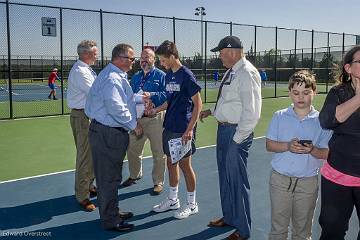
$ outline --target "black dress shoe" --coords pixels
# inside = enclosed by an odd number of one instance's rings
[[[89,189],[89,192],[90,198],[93,198],[97,196],[97,188],[94,186],[93,188]]]
[[[136,184],[136,181],[140,179],[133,179],[129,177],[129,178],[122,183],[122,186],[125,187],[132,186],[130,185]]]
[[[131,212],[119,212],[119,215],[122,220],[126,220],[131,218],[135,215]]]
[[[129,231],[133,229],[134,228],[134,224],[130,224],[125,222],[120,223],[122,224],[118,224],[114,227],[106,230],[112,231],[116,231],[120,232]]]

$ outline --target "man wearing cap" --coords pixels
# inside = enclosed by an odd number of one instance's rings
[[[217,160],[219,176],[221,202],[223,217],[209,222],[209,227],[223,227],[229,225],[235,227],[236,231],[230,235],[227,239],[249,239],[251,228],[250,206],[249,197],[250,189],[247,170],[247,161],[249,149],[252,143],[254,129],[260,117],[261,109],[261,83],[260,76],[257,70],[244,56],[242,43],[239,38],[232,36],[227,36],[220,41],[217,47],[211,50],[213,52],[220,52],[219,56],[224,66],[228,69],[224,75],[219,90],[217,101],[214,108],[200,112],[200,120],[212,114],[218,122],[217,139]]]

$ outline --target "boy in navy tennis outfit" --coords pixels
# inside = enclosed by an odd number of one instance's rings
[[[196,193],[195,189],[196,181],[196,177],[191,165],[191,156],[195,151],[195,131],[196,125],[202,106],[200,94],[201,87],[197,83],[193,73],[186,67],[181,64],[176,46],[173,42],[165,41],[156,49],[156,54],[159,55],[161,65],[165,67],[168,71],[165,78],[166,86],[167,98],[166,102],[162,105],[149,111],[150,115],[166,110],[164,122],[163,141],[163,150],[167,157],[167,165],[169,173],[169,181],[170,187],[169,196],[159,204],[153,207],[153,211],[158,212],[163,212],[172,209],[180,209],[180,202],[178,198],[179,166],[184,174],[187,188],[187,204],[181,209],[175,212],[174,216],[179,219],[187,218],[189,216],[198,212],[198,206],[196,200]],[[182,137],[183,144],[191,140],[191,148],[180,161],[173,164],[171,160],[168,140]]]

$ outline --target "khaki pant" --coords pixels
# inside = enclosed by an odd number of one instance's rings
[[[288,239],[288,228],[290,224],[290,218],[292,225],[292,240],[298,240],[303,239],[310,240],[311,238],[312,222],[318,194],[318,176],[302,178],[290,177],[281,174],[273,170],[272,171],[270,181],[271,214],[271,231],[269,235],[269,240],[284,240]]]
[[[89,198],[89,188],[93,186],[94,176],[92,157],[88,140],[89,124],[89,120],[85,114],[83,110],[78,110],[72,109],[70,116],[70,123],[72,130],[77,151],[76,156],[75,182],[75,193],[76,199],[80,202],[88,198]]]
[[[162,144],[162,137],[164,112],[160,112],[154,117],[144,117],[138,120],[144,130],[144,134],[140,137],[136,137],[134,134],[130,134],[129,138],[130,140],[128,149],[127,154],[129,165],[130,178],[135,179],[142,177],[142,161],[145,142],[149,139],[153,158],[153,162],[152,177],[154,185],[163,185],[164,181],[164,176],[166,164],[166,159],[163,151]]]

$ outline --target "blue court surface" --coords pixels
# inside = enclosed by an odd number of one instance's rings
[[[167,190],[159,196],[150,196],[152,187],[151,174],[152,163],[151,159],[145,159],[143,163],[144,178],[137,183],[127,188],[119,188],[120,208],[125,211],[133,211],[135,215],[130,221],[136,225],[134,231],[123,233],[103,231],[100,226],[98,211],[88,213],[80,210],[73,193],[74,171],[17,181],[0,183],[0,238],[7,239],[18,239],[22,237],[26,239],[127,239],[135,240],[140,239],[156,240],[160,239],[173,240],[224,239],[234,231],[232,227],[218,228],[207,228],[208,221],[221,216],[221,212],[218,179],[215,152],[215,147],[209,147],[198,150],[193,159],[193,165],[197,175],[197,200],[199,204],[199,213],[183,220],[178,220],[173,217],[173,212],[157,213],[151,212],[152,206],[160,202],[167,194]],[[252,234],[251,239],[260,240],[267,239],[267,235],[270,229],[270,203],[268,187],[268,181],[270,173],[270,162],[271,154],[265,151],[265,138],[255,139],[251,150],[248,165],[251,186]],[[350,223],[349,230],[346,239],[356,240],[358,225],[355,212]],[[319,208],[317,208],[313,226],[313,239],[319,239],[320,228],[318,221]],[[179,190],[180,198],[184,203],[186,193],[185,184],[182,177]],[[124,163],[124,180],[128,177],[128,164]]]
[[[48,100],[48,96],[51,90],[46,83],[33,83],[31,84],[14,84],[12,87],[12,100],[16,102],[20,102],[39,101]],[[7,85],[0,85],[0,102],[7,101],[9,101],[9,90]],[[61,89],[60,85],[56,85],[56,88],[55,88],[58,99],[59,98],[61,97]],[[65,87],[64,90],[64,95],[66,96],[67,89]]]

